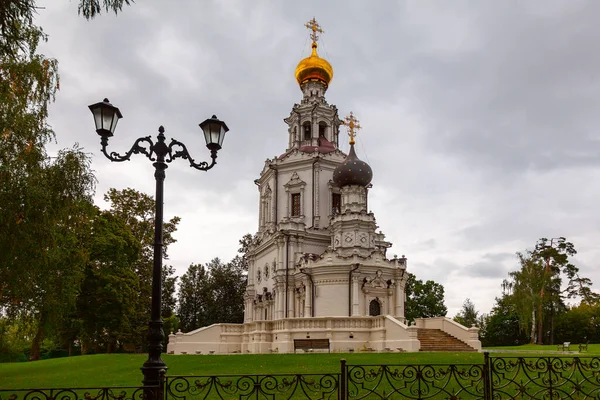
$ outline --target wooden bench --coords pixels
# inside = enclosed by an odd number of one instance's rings
[[[587,343],[581,343],[578,345],[579,349],[580,352],[584,351],[582,350],[588,351],[588,347],[589,341],[585,342]]]
[[[562,344],[558,344],[557,346],[557,350],[562,351],[570,351],[570,342],[565,342]]]
[[[327,349],[330,353],[330,344],[329,339],[294,339],[294,353],[296,353],[296,350],[299,349],[306,351],[314,349]]]

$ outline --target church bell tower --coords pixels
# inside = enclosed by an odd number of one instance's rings
[[[295,77],[302,93],[301,101],[293,106],[289,116],[283,120],[287,124],[288,140],[285,152],[271,159],[267,159],[259,178],[255,181],[259,194],[259,214],[258,229],[248,255],[249,266],[248,281],[245,297],[245,322],[249,322],[321,316],[360,315],[365,299],[360,300],[357,293],[352,301],[353,284],[358,283],[360,258],[375,260],[382,267],[400,268],[397,260],[393,262],[385,260],[385,251],[390,245],[381,232],[377,233],[374,215],[367,211],[367,196],[372,176],[371,168],[357,157],[354,148],[354,137],[360,126],[352,113],[344,120],[340,119],[337,108],[326,101],[325,95],[333,77],[333,68],[329,62],[318,55],[318,40],[323,31],[314,18],[305,25],[310,31],[311,54],[299,62],[295,71]],[[386,311],[395,315],[403,299],[398,298],[388,272],[384,289],[373,292],[381,297],[388,296],[390,305],[382,301]],[[349,155],[339,150],[340,125],[346,125],[351,138]],[[335,260],[336,266],[325,267],[318,263],[327,253],[330,265]],[[338,283],[339,288],[325,289],[330,280]],[[370,283],[377,272],[371,268],[368,279]],[[347,299],[337,299],[342,292]],[[319,306],[318,296],[323,297]],[[319,274],[323,282],[316,280]]]

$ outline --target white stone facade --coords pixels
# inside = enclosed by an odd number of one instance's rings
[[[288,126],[287,150],[281,155],[267,160],[256,182],[259,194],[258,230],[249,254],[248,284],[245,295],[244,324],[218,324],[187,333],[170,334],[167,352],[178,354],[293,352],[293,340],[306,338],[329,339],[332,351],[358,351],[362,349],[418,351],[417,327],[405,325],[404,311],[407,262],[405,258],[387,258],[386,251],[391,245],[377,228],[375,217],[367,208],[368,186],[353,185],[338,187],[333,183],[333,171],[345,161],[346,155],[338,149],[341,121],[336,107],[327,103],[324,96],[327,87],[322,83],[310,81],[301,86],[303,97],[301,103],[294,105],[289,117],[284,120]],[[456,329],[458,336],[469,337],[466,328]]]

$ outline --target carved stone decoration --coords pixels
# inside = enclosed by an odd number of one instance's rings
[[[385,290],[387,291],[392,281],[387,281],[383,279],[381,270],[378,270],[374,277],[365,277],[363,283],[363,291],[368,292],[376,289]]]
[[[359,244],[363,246],[368,246],[368,235],[365,233],[360,233],[358,239]]]
[[[354,243],[354,235],[350,233],[346,233],[344,236],[343,246],[352,246]]]
[[[295,171],[294,171],[290,179],[284,186],[287,187],[300,186],[304,186],[306,183],[300,179],[300,178],[297,172]]]
[[[333,247],[335,248],[340,246],[341,244],[341,238],[339,234],[337,235],[335,235],[334,240]]]
[[[264,277],[266,281],[269,277],[269,264],[267,264],[269,263],[265,264],[264,269]]]
[[[258,268],[257,267],[256,276],[257,283],[260,283],[261,281],[262,275],[261,270],[262,269]]]
[[[272,275],[275,276],[276,272],[276,260],[274,259],[272,263]]]

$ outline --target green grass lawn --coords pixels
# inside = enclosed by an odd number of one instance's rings
[[[483,353],[382,353],[314,354],[225,355],[164,355],[163,359],[168,366],[168,375],[175,376],[180,375],[255,374],[260,375],[282,373],[337,373],[340,369],[340,359],[345,358],[349,364],[462,364],[483,363]],[[0,389],[123,386],[138,386],[142,378],[140,367],[148,356],[140,354],[102,354],[53,359],[34,362],[0,364]],[[495,348],[491,349],[511,350],[511,353],[492,353],[492,356],[511,356],[515,355],[532,356],[556,355],[556,346],[540,346],[526,345],[524,346]],[[580,354],[582,356],[600,356],[600,344],[590,345],[589,352]],[[573,356],[578,354],[569,353]]]

